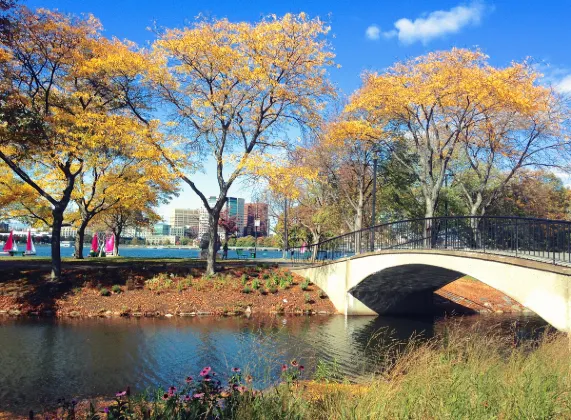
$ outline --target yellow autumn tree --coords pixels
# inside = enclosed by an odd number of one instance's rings
[[[144,144],[133,139],[120,152],[110,151],[97,155],[88,169],[84,171],[78,176],[72,198],[78,213],[76,224],[77,230],[75,241],[75,258],[82,259],[85,231],[92,219],[102,212],[107,212],[116,207],[130,206],[136,208],[142,205],[133,201],[145,201],[144,206],[158,205],[157,197],[161,196],[165,199],[176,192],[176,180],[167,166],[161,164],[159,160],[146,158],[138,150],[138,146]],[[140,194],[141,189],[148,192],[144,195]],[[153,190],[156,194],[150,194],[148,190]]]
[[[571,146],[567,130],[569,111],[564,101],[553,91],[541,83],[541,76],[527,63],[515,63],[504,69],[491,69],[492,76],[488,90],[492,98],[496,98],[496,103],[485,106],[480,110],[481,116],[463,132],[460,156],[452,166],[452,171],[455,175],[455,183],[462,191],[470,216],[484,216],[489,207],[500,195],[517,173],[523,169],[547,167],[567,168],[571,155]]]
[[[96,231],[111,232],[115,237],[115,255],[119,255],[119,247],[124,230],[129,227],[134,228],[148,227],[161,220],[161,216],[156,211],[157,207],[167,201],[170,195],[175,190],[170,190],[167,185],[160,186],[159,188],[151,183],[143,182],[131,186],[128,194],[107,210],[99,213],[94,216],[92,225]]]
[[[178,138],[163,154],[182,179],[200,198],[209,215],[210,244],[207,268],[209,274],[214,272],[216,242],[218,222],[230,188],[238,178],[248,174],[248,161],[255,153],[260,159],[282,153],[288,143],[283,135],[293,124],[309,128],[318,126],[325,99],[335,91],[327,79],[326,68],[332,64],[333,54],[325,38],[329,29],[320,19],[311,19],[302,13],[298,15],[287,14],[280,18],[271,16],[253,24],[245,22],[234,23],[225,19],[211,21],[200,19],[189,28],[168,30],[153,44],[149,77],[171,116],[170,133]],[[212,206],[207,199],[208,193],[193,181],[193,172],[202,169],[207,161],[213,162],[219,191]],[[185,157],[190,166],[182,166],[169,155],[174,151],[181,157]]]
[[[490,121],[490,115],[503,115],[508,119],[513,109],[528,110],[543,106],[537,102],[538,89],[535,85],[535,76],[518,63],[505,68],[496,68],[490,65],[482,52],[456,48],[449,51],[435,52],[393,65],[386,73],[369,73],[364,75],[362,87],[354,94],[345,110],[347,121],[353,121],[352,127],[362,127],[362,135],[393,150],[396,144],[406,144],[402,153],[395,152],[393,156],[415,176],[422,193],[426,217],[433,217],[447,171],[460,159],[464,159],[466,147],[482,141],[481,134],[476,135],[474,130],[482,130]],[[508,154],[510,144],[501,139],[502,153]]]
[[[100,23],[92,16],[81,18],[41,9],[34,12],[21,6],[14,12],[10,36],[2,35],[0,70],[2,83],[0,97],[0,159],[24,182],[35,190],[51,210],[52,228],[52,279],[57,280],[61,277],[60,233],[64,214],[71,200],[78,177],[93,166],[100,155],[108,151],[121,152],[129,139],[150,137],[154,126],[142,124],[136,116],[137,108],[144,102],[140,96],[130,96],[129,85],[137,78],[132,69],[125,75],[126,65],[121,66],[120,58],[133,63],[135,54],[132,45],[102,38]]]

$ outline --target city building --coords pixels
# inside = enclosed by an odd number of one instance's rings
[[[197,237],[198,232],[198,228],[192,228],[189,226],[185,226],[173,227],[171,226],[170,230],[170,234],[181,238],[185,237],[188,238],[192,238]]]
[[[171,227],[169,224],[163,222],[159,222],[154,225],[153,229],[154,235],[170,235],[170,231]]]
[[[63,238],[75,238],[76,234],[77,234],[77,230],[75,227],[71,226],[62,226],[61,229],[60,236]]]
[[[200,215],[200,209],[173,209],[169,220],[171,228],[188,227],[192,230],[194,229],[198,231]]]
[[[245,204],[245,200],[242,198],[228,197],[226,208],[227,213],[229,218],[235,218],[235,220],[237,231],[237,236],[241,236],[244,229],[244,220]]]
[[[152,235],[145,238],[147,244],[150,245],[175,245],[179,240],[179,238],[175,235]]]
[[[246,203],[245,205],[243,223],[243,235],[246,236],[250,235],[253,236],[267,236],[268,234],[269,221],[268,216],[268,204],[264,203]],[[259,220],[259,225],[256,230],[256,220]]]
[[[228,198],[224,211],[227,213],[228,217],[234,217],[236,222],[237,230],[237,236],[241,236],[244,229],[244,215],[245,201],[243,198],[229,197]],[[199,220],[198,237],[201,238],[204,234],[209,232],[209,215],[205,208],[200,208]],[[216,202],[216,197],[210,195],[208,202],[210,206],[214,206]]]
[[[122,234],[123,238],[145,238],[153,236],[154,232],[154,229],[147,227],[134,227],[130,226],[125,228]]]

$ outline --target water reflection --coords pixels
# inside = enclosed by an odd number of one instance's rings
[[[355,379],[374,370],[379,347],[392,340],[407,340],[412,334],[430,338],[448,322],[429,319],[415,319],[380,317],[317,316],[313,317],[273,317],[229,318],[200,317],[172,319],[118,319],[62,320],[6,319],[0,322],[0,409],[24,412],[29,409],[40,409],[60,398],[108,396],[128,385],[137,392],[150,386],[178,384],[188,375],[195,375],[203,367],[209,365],[221,373],[227,373],[232,366],[238,366],[255,377],[259,387],[265,387],[279,378],[280,364],[296,358],[311,371],[318,359],[336,360],[343,374]],[[524,337],[531,329],[529,322],[516,331]],[[513,320],[503,317],[505,327],[510,327]],[[544,325],[543,321],[530,318],[538,325]],[[481,321],[483,317],[472,317]]]

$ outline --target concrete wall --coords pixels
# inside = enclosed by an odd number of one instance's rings
[[[296,269],[297,274],[310,278],[312,282],[326,292],[338,311],[348,315],[367,315],[397,313],[394,309],[398,307],[407,307],[405,303],[409,300],[408,308],[412,308],[425,298],[427,294],[464,275],[469,275],[500,291],[536,313],[556,328],[563,331],[571,331],[571,269],[545,263],[504,256],[455,251],[383,251],[376,253],[363,255],[322,265]],[[413,294],[419,294],[416,299]]]

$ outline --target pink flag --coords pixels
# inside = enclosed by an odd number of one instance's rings
[[[91,247],[91,251],[97,253],[99,247],[98,244],[98,238],[96,233],[95,232],[92,241]]]

